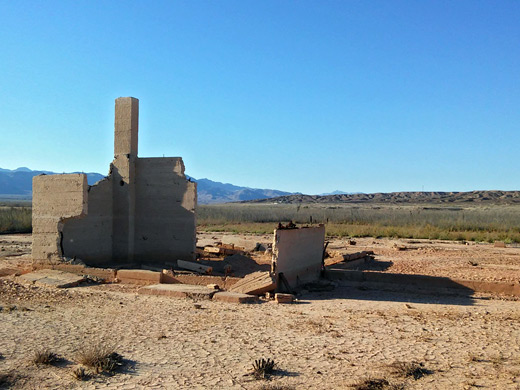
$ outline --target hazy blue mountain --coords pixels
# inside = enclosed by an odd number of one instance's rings
[[[228,183],[215,182],[206,178],[201,179],[189,178],[193,181],[197,182],[198,204],[208,204],[221,203],[259,199],[264,199],[292,194],[287,192],[269,189],[258,189],[238,186]]]
[[[0,168],[0,195],[17,195],[31,197],[32,193],[32,177],[44,174],[55,174],[54,172],[46,171],[33,171],[24,167],[13,170],[5,169]],[[91,185],[105,177],[103,175],[96,173],[87,173],[87,182]]]
[[[197,182],[198,194],[198,203],[203,204],[224,203],[229,202],[271,198],[281,196],[290,195],[293,193],[269,189],[259,189],[237,186],[232,184],[216,182],[205,178],[201,179],[197,179],[187,176],[193,181]],[[32,197],[32,177],[42,174],[55,174],[54,172],[46,171],[33,171],[27,168],[24,167],[13,170],[5,169],[0,168],[0,196],[14,196],[28,198]],[[98,173],[87,173],[87,180],[90,186],[105,177]]]

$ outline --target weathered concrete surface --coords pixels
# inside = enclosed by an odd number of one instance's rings
[[[178,274],[171,276],[163,272],[163,278],[161,283],[177,283],[206,286],[210,284],[216,284],[222,289],[228,290],[238,282],[244,278],[232,277],[210,276],[204,275]]]
[[[325,231],[325,226],[319,226],[317,227],[309,227],[290,229],[276,229],[274,233],[273,250],[272,271],[275,273],[279,288],[280,287],[279,274],[282,273],[292,288],[304,283],[319,279],[322,265],[322,260],[324,247]]]
[[[270,272],[266,271],[267,272],[258,271],[260,272],[255,272],[248,275],[237,282],[231,287],[230,291],[238,293],[250,294],[259,295],[266,293],[266,292],[275,290],[277,285],[274,276],[272,276]]]
[[[158,284],[144,287],[139,289],[138,294],[157,295],[161,295],[176,298],[186,298],[207,299],[207,300],[211,299],[216,292],[216,290],[201,286],[197,285],[175,284]]]
[[[233,292],[229,292],[216,292],[213,296],[213,300],[224,302],[233,303],[253,303],[258,301],[258,297],[254,295],[245,294]]]
[[[147,270],[127,269],[121,269],[117,270],[116,277],[119,281],[123,283],[142,284],[144,285],[149,284],[156,284],[162,282],[162,273],[154,271]]]
[[[292,303],[294,300],[294,295],[290,294],[280,293],[276,293],[275,296],[275,301],[278,303]]]
[[[87,179],[85,174],[65,174],[63,175],[41,175],[33,178],[33,199],[32,220],[33,236],[32,253],[34,262],[53,262],[60,261],[63,255],[63,229],[64,223],[73,218],[83,218],[87,213],[87,204],[88,200],[87,191]]]
[[[60,288],[73,287],[78,285],[86,279],[82,276],[79,276],[75,274],[57,270],[47,269],[43,269],[20,276],[20,278],[24,280],[32,283]]]
[[[36,229],[33,246],[33,255],[35,259],[47,261],[60,260],[62,256],[77,257],[92,266],[102,266],[114,262],[118,264],[186,260],[193,260],[195,256],[196,230],[195,218],[196,196],[196,184],[186,179],[182,158],[138,158],[138,138],[139,100],[131,97],[116,98],[115,106],[114,157],[108,177],[91,187],[86,186],[86,177],[77,174],[77,184],[67,184],[68,175],[57,175],[38,177],[33,183],[33,193],[37,212],[33,223]],[[84,209],[78,210],[73,200],[81,201]],[[78,187],[80,178],[84,181],[83,187]],[[66,219],[79,216],[82,219]],[[66,195],[74,195],[70,200]]]

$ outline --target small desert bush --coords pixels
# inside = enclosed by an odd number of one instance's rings
[[[296,388],[294,386],[278,384],[264,384],[258,389],[261,390],[296,390]]]
[[[9,388],[15,384],[20,378],[20,376],[13,371],[8,371],[10,372],[0,373],[0,389]]]
[[[387,380],[383,378],[367,378],[353,385],[352,388],[355,390],[400,390],[405,389],[403,385],[392,384]]]
[[[416,381],[424,376],[432,374],[433,372],[425,368],[423,363],[411,362],[396,362],[390,365],[390,367],[392,370],[393,374],[404,377],[413,377]]]
[[[58,363],[61,359],[57,354],[47,349],[43,349],[41,350],[37,350],[34,354],[33,358],[32,359],[32,363],[38,365],[42,364],[47,365],[52,365]]]
[[[104,372],[109,373],[113,373],[124,364],[122,356],[115,352],[114,348],[106,345],[101,344],[99,345],[87,345],[77,353],[77,362],[92,369],[97,373]]]
[[[84,367],[80,366],[77,366],[71,373],[73,378],[79,381],[84,381],[89,379],[90,377],[90,375]]]
[[[253,364],[253,370],[252,375],[257,379],[264,379],[268,377],[273,373],[275,366],[275,361],[269,358],[267,360],[263,358],[261,359],[256,360]]]

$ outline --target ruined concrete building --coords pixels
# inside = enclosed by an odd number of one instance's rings
[[[124,97],[115,100],[115,126],[114,157],[108,176],[93,186],[88,186],[86,174],[41,175],[33,178],[33,259],[37,262],[60,262],[64,257],[79,258],[89,265],[162,263],[179,259],[193,260],[195,256],[196,232],[195,216],[196,198],[196,184],[186,179],[183,162],[180,157],[166,158],[138,158],[138,98]]]

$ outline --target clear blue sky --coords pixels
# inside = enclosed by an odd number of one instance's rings
[[[461,191],[481,189],[520,190],[520,1],[347,1],[32,1],[0,0],[0,167],[12,169],[19,167],[58,171],[93,171],[106,174],[113,155],[113,122],[114,98],[131,95],[140,99],[140,157],[183,156],[188,175],[247,186],[317,194],[338,189],[351,192],[430,191]]]

